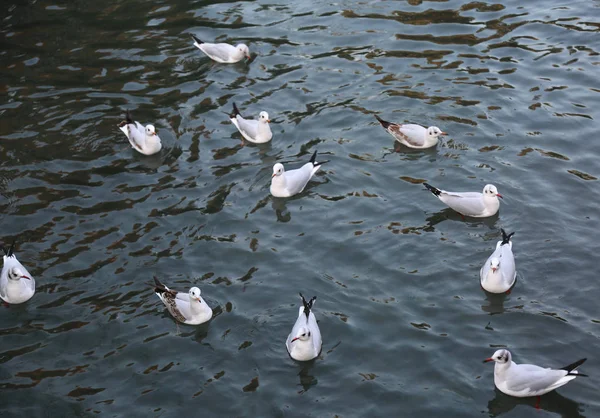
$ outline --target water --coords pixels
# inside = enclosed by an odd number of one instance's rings
[[[598,159],[597,122],[600,8],[599,1],[485,2],[411,0],[407,2],[91,2],[55,3],[44,1],[6,3],[2,16],[0,135],[1,236],[5,243],[17,239],[17,255],[38,281],[37,294],[27,304],[0,309],[0,410],[3,416],[223,416],[317,416],[321,417],[416,416],[600,417],[597,386],[600,319],[597,308]],[[558,367],[588,356],[582,371],[589,374],[542,398],[541,411],[534,411],[535,399],[513,399],[493,389],[493,367],[480,362],[504,345],[512,350],[515,361]],[[216,313],[213,321],[198,327],[176,326],[149,287],[153,275],[181,290],[197,284]],[[424,180],[444,189],[470,191],[493,182],[505,197],[498,217],[463,221],[421,187]],[[315,309],[325,341],[321,358],[304,366],[288,358],[284,343],[295,319],[300,292],[318,298]],[[477,273],[500,237],[500,227],[513,232],[519,281],[510,296],[490,297],[479,288]],[[271,168],[276,160],[297,167],[316,150],[329,161],[301,196],[279,201],[268,196]],[[387,120],[435,125],[450,133],[448,141],[429,151],[394,150],[394,142],[374,120],[375,111]],[[164,146],[160,155],[146,158],[132,151],[117,126],[128,108],[139,122],[156,124]],[[234,100],[245,115],[269,111],[275,139],[265,146],[244,145],[227,117]],[[218,65],[192,47],[191,33],[205,40],[247,41],[254,57],[250,65]]]

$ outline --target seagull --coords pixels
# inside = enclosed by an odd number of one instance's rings
[[[410,148],[421,149],[429,148],[435,146],[438,142],[439,136],[446,135],[448,133],[441,131],[438,127],[434,126],[426,128],[420,125],[414,124],[401,124],[391,123],[384,120],[375,115],[375,117],[386,131],[393,136],[395,140]]]
[[[448,206],[462,215],[473,217],[489,217],[495,215],[499,209],[499,202],[498,197],[502,198],[494,185],[490,184],[484,186],[483,193],[473,192],[450,192],[435,188],[427,183],[423,185],[432,193]]]
[[[118,126],[128,138],[131,145],[135,150],[145,155],[152,155],[157,153],[161,150],[162,146],[160,138],[156,133],[154,125],[148,125],[144,128],[140,123],[136,121],[134,122],[128,110],[126,113],[126,120],[120,123]]]
[[[259,144],[269,142],[272,138],[272,133],[269,124],[270,122],[268,113],[264,111],[260,112],[258,120],[245,119],[240,113],[235,103],[233,103],[233,112],[230,116],[230,120],[237,128],[244,138],[250,142]]]
[[[496,387],[502,392],[508,395],[518,397],[527,397],[538,396],[538,404],[540,396],[564,385],[578,376],[583,376],[587,377],[587,375],[581,374],[575,369],[585,362],[586,358],[582,359],[562,368],[558,369],[543,368],[535,365],[525,364],[516,364],[511,359],[511,353],[505,349],[500,349],[495,352],[493,356],[484,360],[484,362],[495,361],[494,376],[494,382]]]
[[[178,321],[190,325],[199,325],[211,319],[213,313],[211,309],[202,298],[200,289],[197,287],[192,287],[187,294],[183,292],[178,292],[170,289],[159,281],[157,278],[154,278],[155,286],[155,293],[165,305],[170,314]]]
[[[13,253],[15,244],[14,241],[8,250],[4,247],[0,247],[5,254],[3,258],[4,263],[0,277],[0,298],[7,303],[12,304],[21,304],[31,299],[35,292],[35,281],[24,266],[19,262]]]
[[[512,250],[512,243],[510,239],[515,232],[508,234],[501,228],[502,236],[502,241],[498,241],[495,250],[487,260],[480,271],[480,282],[482,287],[487,291],[493,293],[509,293],[516,280],[516,274],[514,256]]]
[[[308,303],[301,293],[299,294],[302,299],[302,305],[299,310],[298,318],[295,323],[291,332],[287,338],[286,343],[286,347],[289,354],[294,360],[303,361],[308,361],[317,357],[321,351],[322,343],[320,330],[314,314],[311,310],[316,299],[315,295]]]
[[[301,168],[287,171],[285,171],[283,164],[278,163],[273,166],[272,183],[271,181],[270,192],[275,197],[289,197],[302,192],[308,182],[319,169],[321,165],[329,161],[316,162],[317,151],[315,151],[311,158],[309,163],[304,164]]]
[[[245,58],[251,58],[248,46],[244,44],[239,44],[235,46],[225,43],[207,43],[202,41],[194,35],[191,36],[194,40],[194,45],[202,51],[202,52],[215,61],[221,63],[235,63],[240,61]]]

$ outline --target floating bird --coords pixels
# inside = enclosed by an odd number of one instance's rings
[[[220,63],[235,63],[240,61],[245,58],[251,59],[248,46],[244,44],[239,44],[235,46],[225,43],[207,43],[202,41],[194,35],[191,36],[194,40],[194,45],[198,48],[205,54],[213,60]]]
[[[315,151],[310,160],[310,162],[297,169],[285,171],[283,164],[278,163],[273,166],[272,183],[271,181],[270,191],[273,196],[278,197],[289,197],[302,192],[308,182],[319,169],[321,165],[329,161],[316,162],[317,151]]]
[[[199,325],[211,319],[212,315],[212,310],[201,297],[201,290],[197,287],[192,287],[187,294],[183,292],[178,292],[170,289],[159,281],[157,278],[154,278],[155,286],[155,292],[164,304],[171,315],[178,321],[190,325]]]
[[[19,262],[14,254],[15,242],[7,249],[1,246],[0,248],[5,254],[3,258],[4,263],[0,277],[0,298],[10,304],[19,304],[27,301],[35,294],[35,281],[24,266]]]
[[[585,362],[585,358],[560,369],[543,368],[535,365],[525,364],[517,364],[512,361],[511,354],[507,349],[500,349],[495,352],[493,356],[483,361],[486,362],[495,361],[494,376],[494,382],[496,387],[502,392],[508,395],[518,397],[525,397],[540,396],[564,385],[578,376],[583,376],[587,377],[587,375],[581,374],[575,369]]]
[[[233,103],[233,112],[230,116],[231,121],[246,140],[253,143],[268,143],[272,138],[272,133],[269,124],[270,122],[268,113],[264,111],[260,112],[258,121],[244,118],[240,113],[235,103]]]
[[[287,338],[286,343],[286,347],[289,354],[293,359],[300,361],[306,361],[314,359],[320,354],[322,345],[321,334],[314,314],[311,310],[316,299],[315,295],[308,303],[301,293],[299,294],[302,299],[302,305],[299,309],[299,314],[291,332]]]
[[[429,148],[435,146],[438,142],[439,137],[443,135],[447,135],[447,133],[442,131],[437,127],[433,126],[426,128],[420,125],[414,124],[401,124],[391,123],[384,120],[375,115],[375,117],[386,131],[395,138],[395,140],[410,148],[421,149]]]
[[[490,184],[484,186],[483,193],[473,192],[450,192],[435,188],[427,183],[423,185],[432,193],[448,206],[454,210],[465,216],[476,217],[489,217],[494,215],[498,212],[500,203],[498,197],[502,198],[494,185]]]
[[[502,241],[498,241],[495,250],[487,260],[480,271],[480,282],[482,287],[487,291],[493,293],[509,293],[516,280],[516,274],[514,256],[512,250],[512,243],[510,239],[514,233],[508,234],[501,228],[502,236]]]
[[[132,119],[129,110],[126,113],[126,120],[120,123],[118,126],[128,138],[131,145],[135,150],[145,155],[152,155],[158,153],[162,147],[161,141],[153,125],[148,125],[144,128],[140,123]]]

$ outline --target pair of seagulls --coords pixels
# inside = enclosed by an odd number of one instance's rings
[[[166,307],[169,313],[179,322],[190,325],[198,325],[209,321],[212,317],[212,310],[201,297],[201,290],[197,287],[191,287],[188,293],[180,292],[170,289],[154,277],[154,289],[156,294]],[[307,302],[301,293],[302,302],[297,319],[286,341],[286,348],[293,359],[300,361],[306,361],[314,359],[320,354],[322,345],[321,333],[312,309],[316,296]]]

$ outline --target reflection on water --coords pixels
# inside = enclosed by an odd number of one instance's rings
[[[576,402],[563,396],[556,391],[551,392],[542,396],[539,405],[539,409],[550,412],[564,418],[582,418],[586,416],[582,414],[581,406]],[[537,397],[520,398],[509,396],[495,388],[495,398],[488,402],[488,411],[490,417],[496,417],[509,412],[518,407],[523,406],[525,408],[533,408],[529,413],[533,417],[536,413]]]
[[[318,379],[310,373],[313,373],[317,370],[313,370],[315,367],[315,360],[307,362],[303,362],[301,369],[298,375],[300,379],[300,385],[302,386],[302,390],[297,393],[301,394],[308,391],[312,387],[318,385]]]

